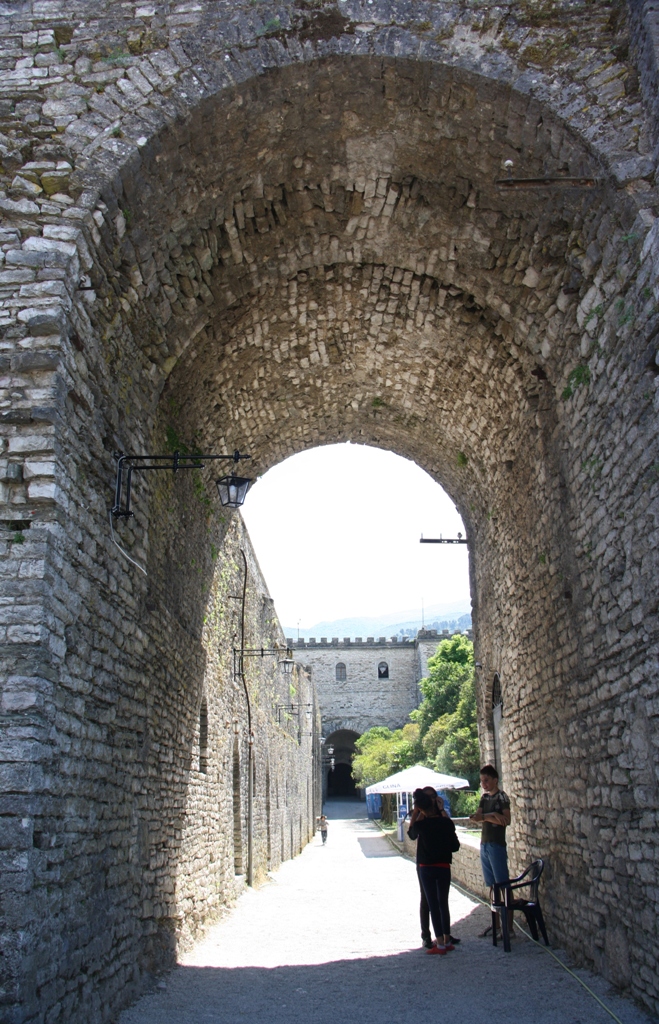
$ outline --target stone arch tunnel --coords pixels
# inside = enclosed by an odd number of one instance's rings
[[[329,747],[333,750],[332,757],[325,753],[325,769],[323,783],[323,791],[326,796],[333,797],[354,797],[358,794],[352,775],[352,761],[356,751],[355,743],[360,734],[349,728],[340,728],[334,730],[327,735],[324,746],[326,753]]]
[[[203,477],[137,479],[134,520],[116,526],[117,540],[147,575],[116,553],[107,517],[115,451],[250,451],[256,474],[302,448],[346,439],[392,449],[421,465],[452,495],[468,529],[477,658],[483,669],[479,711],[483,754],[494,757],[490,681],[496,671],[502,690],[501,759],[513,805],[511,856],[516,868],[538,854],[548,859],[546,900],[554,929],[568,950],[656,1009],[656,917],[646,917],[656,895],[657,732],[657,259],[653,24],[638,6],[527,4],[507,13],[420,3],[417,23],[404,2],[321,6],[208,6],[173,17],[166,4],[132,8],[110,2],[10,12],[4,181],[3,362],[3,572],[9,587],[4,629],[7,825],[15,854],[3,876],[4,915],[15,937],[5,956],[12,1021],[87,1020],[90,1008],[109,1015],[144,984],[154,964],[216,912],[218,871],[234,877],[235,847],[214,845],[225,815],[243,841],[246,738],[236,761],[232,718],[243,728],[242,682],[228,670],[232,649],[250,642],[236,610],[249,571],[248,632],[277,641],[277,622],[238,517],[223,514]],[[311,732],[269,719],[259,704],[255,747],[262,865],[300,850],[313,818],[318,757]],[[281,709],[276,671],[245,683]],[[204,874],[181,888],[204,828]],[[222,792],[223,810],[212,819],[213,779]]]

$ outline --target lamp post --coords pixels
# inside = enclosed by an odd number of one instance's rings
[[[251,704],[247,682],[245,678],[243,660],[244,656],[256,656],[279,655],[283,652],[290,654],[289,649],[285,648],[275,647],[271,648],[258,648],[252,649],[234,648],[234,674],[241,679],[245,696],[248,718],[248,829],[247,886],[253,886],[253,839],[254,831],[253,824],[254,802],[254,768],[255,764],[254,751],[254,732],[252,726],[252,713]],[[291,673],[293,664],[292,658],[285,658],[280,662],[286,674]],[[238,719],[234,719],[234,730],[237,736],[239,731]]]

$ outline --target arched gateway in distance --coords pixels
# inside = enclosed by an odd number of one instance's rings
[[[411,711],[418,706],[421,696],[418,683],[427,673],[428,658],[434,654],[441,639],[450,635],[448,630],[421,629],[415,639],[394,637],[343,638],[298,640],[287,639],[295,660],[310,676],[316,692],[323,736],[323,795],[357,795],[350,771],[355,749],[355,739],[374,726],[385,726],[393,730],[403,728]],[[327,753],[329,746],[335,750],[332,758]],[[335,763],[328,769],[330,761]]]
[[[494,758],[492,678],[500,681],[498,749],[514,813],[509,856],[514,869],[540,853],[547,861],[545,903],[557,942],[657,1011],[656,897],[658,571],[657,362],[659,231],[656,218],[657,82],[655,22],[641,3],[524,3],[511,7],[347,0],[312,10],[284,3],[170,5],[54,1],[6,7],[2,104],[2,477],[3,841],[10,849],[1,865],[6,1007],[14,1024],[46,1019],[74,1024],[114,1014],[233,893],[246,842],[244,799],[254,781],[252,868],[299,850],[308,832],[319,768],[312,730],[280,713],[287,696],[274,659],[235,659],[234,651],[273,645],[280,634],[236,516],[221,512],[210,474],[146,474],[135,482],[135,519],[115,525],[116,548],[109,525],[115,452],[251,452],[254,476],[304,447],[350,439],[391,449],[414,460],[450,492],[468,529],[482,750]]]

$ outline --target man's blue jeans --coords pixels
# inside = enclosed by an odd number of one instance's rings
[[[506,846],[491,842],[481,843],[480,852],[482,869],[485,883],[489,888],[495,884],[501,885],[509,880]]]

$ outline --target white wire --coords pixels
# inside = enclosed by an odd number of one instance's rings
[[[592,996],[596,1001],[613,1019],[618,1024],[622,1024],[621,1020],[576,973],[571,970],[552,950],[532,937],[517,921],[514,921],[514,926],[543,951],[548,954]],[[474,893],[462,887],[452,879],[451,885],[464,895],[479,902],[484,906],[489,908],[490,904]],[[375,819],[375,823],[388,838],[391,838],[385,831],[378,819]]]
[[[117,541],[114,534],[112,518],[112,513],[109,511],[109,518],[111,529],[112,541],[124,557],[143,573],[146,577],[148,575],[147,571],[125,551]]]
[[[513,925],[543,951],[548,954],[569,974],[581,985],[618,1024],[622,1024],[619,1017],[608,1007],[586,983],[575,973],[550,949],[536,940],[515,920]],[[452,880],[452,885],[462,893],[470,898],[475,899],[486,907],[490,907],[488,903],[475,894],[466,890]]]

